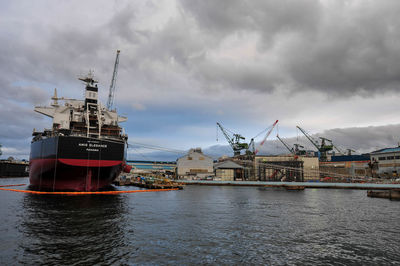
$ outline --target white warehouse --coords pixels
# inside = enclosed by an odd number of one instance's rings
[[[378,176],[385,177],[398,177],[400,173],[400,147],[396,147],[394,148],[387,148],[375,151],[370,154],[371,162],[373,165],[377,165],[376,170],[376,174],[377,172]]]
[[[201,148],[197,148],[193,149],[190,149],[189,153],[186,155],[177,159],[177,177],[181,179],[184,178],[194,179],[207,177],[208,176],[214,175],[213,170],[213,160],[211,157],[207,156],[202,153]]]

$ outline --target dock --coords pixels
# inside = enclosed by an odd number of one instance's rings
[[[259,181],[227,181],[205,180],[178,180],[186,185],[196,185],[219,186],[243,186],[264,187],[268,187],[275,188],[279,187],[284,188],[291,188],[302,187],[312,189],[312,188],[329,189],[350,189],[373,190],[387,190],[400,189],[400,184],[382,183],[342,183],[320,182],[281,182]]]
[[[153,177],[149,178],[150,177],[145,178],[141,177],[143,178],[119,178],[115,181],[114,182],[115,185],[120,186],[133,186],[150,189],[180,189],[180,190],[184,188],[184,184],[172,181],[173,180],[156,178]]]

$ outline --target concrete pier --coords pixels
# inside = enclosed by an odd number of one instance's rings
[[[400,184],[387,184],[365,183],[336,183],[314,182],[276,182],[254,181],[225,181],[203,180],[180,180],[178,181],[187,185],[200,185],[223,186],[245,186],[268,187],[284,187],[297,186],[307,188],[312,188],[335,189],[351,189],[374,190],[385,190],[400,189]]]

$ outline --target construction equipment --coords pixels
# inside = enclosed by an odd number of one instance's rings
[[[297,143],[293,144],[293,148],[290,148],[288,144],[283,141],[279,136],[278,134],[277,136],[278,140],[289,150],[289,152],[293,154],[294,155],[305,155],[306,153],[306,151],[299,149],[305,147]]]
[[[338,153],[343,155],[344,155],[344,154],[341,149],[340,150],[337,146],[333,145],[333,148],[337,150],[336,151],[340,152]]]
[[[272,125],[266,134],[264,138],[257,149],[255,149],[254,154],[255,155],[259,152],[259,148],[261,148],[261,146],[263,146],[266,140],[269,136],[274,128],[278,122],[278,120],[276,120]],[[254,144],[253,147],[254,149]]]
[[[234,153],[234,156],[238,156],[242,150],[247,150],[249,149],[249,145],[246,143],[240,141],[245,140],[245,136],[244,138],[242,135],[235,133],[232,132],[225,128],[219,123],[217,121],[217,125],[220,129],[224,135],[228,142],[232,148]],[[229,134],[230,132],[232,135]]]
[[[296,155],[306,155],[306,151],[304,150],[303,150],[305,147],[299,144],[295,143],[294,146],[294,151]],[[301,147],[302,149],[300,149]]]
[[[294,154],[294,149],[289,147],[288,144],[285,143],[279,136],[278,134],[277,136],[276,136],[279,141],[288,149],[290,153]]]
[[[327,161],[327,152],[333,150],[333,147],[332,140],[322,137],[320,137],[321,141],[321,144],[319,144],[318,140],[316,140],[303,129],[301,127],[297,126],[297,127],[306,137],[317,149],[320,153],[320,160],[323,161]],[[331,144],[326,144],[326,142],[328,142]]]
[[[351,149],[346,149],[348,157],[349,156],[353,155],[352,154],[352,152],[357,152],[355,150]]]
[[[116,58],[115,60],[114,69],[110,86],[108,98],[107,105],[107,109],[110,110],[111,110],[113,105],[114,99],[115,90],[116,84],[116,80],[118,71],[119,59],[120,50],[117,50]]]
[[[278,122],[278,120],[276,120],[272,125],[261,132],[251,139],[251,140],[249,144],[240,141],[244,140],[243,141],[246,139],[242,135],[235,133],[234,133],[223,127],[222,126],[221,124],[217,122],[217,125],[220,129],[224,135],[234,152],[234,156],[236,156],[240,155],[241,151],[244,150],[246,155],[255,155],[259,152],[259,148],[264,145],[265,142]],[[255,147],[255,138],[262,134],[264,131],[268,130],[266,134],[257,149]]]

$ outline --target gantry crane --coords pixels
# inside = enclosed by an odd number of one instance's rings
[[[110,86],[108,98],[107,105],[107,109],[110,110],[111,110],[113,105],[114,99],[115,90],[116,84],[117,75],[118,71],[119,59],[120,50],[117,50],[116,58],[115,60],[114,69]]]
[[[242,150],[247,150],[249,149],[249,145],[246,143],[240,141],[244,140],[246,139],[241,135],[236,133],[230,132],[232,133],[232,137],[228,132],[228,130],[223,127],[222,126],[221,124],[217,122],[217,124],[220,129],[224,135],[228,142],[232,148],[234,153],[234,156],[238,156]]]
[[[283,141],[279,136],[278,134],[277,136],[278,140],[288,149],[290,153],[292,153],[294,155],[304,155],[306,152],[304,150],[300,150],[300,148],[304,148],[305,147],[301,145],[296,143],[294,145],[293,143],[293,148],[290,148],[288,144]]]
[[[333,146],[332,141],[326,138],[322,137],[320,137],[321,141],[321,144],[319,144],[319,142],[313,138],[303,129],[301,127],[297,126],[297,127],[306,137],[317,149],[320,153],[320,160],[323,161],[327,161],[327,152],[333,150]],[[330,144],[326,144],[326,140],[328,142],[330,142]]]

